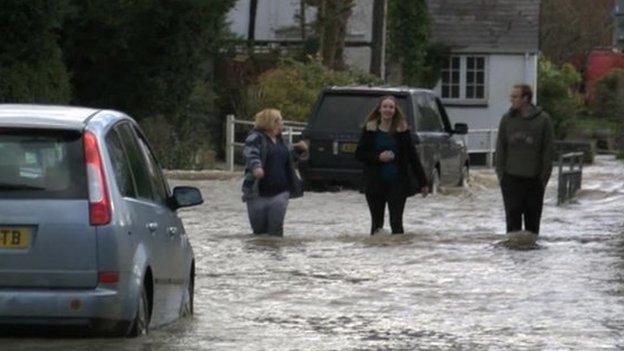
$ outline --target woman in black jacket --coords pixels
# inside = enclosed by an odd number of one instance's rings
[[[356,152],[356,158],[364,163],[363,177],[364,181],[364,191],[372,219],[371,236],[383,228],[385,207],[388,203],[392,233],[397,234],[404,233],[402,219],[406,198],[420,192],[424,198],[429,192],[427,180],[418,156],[413,145],[410,131],[405,118],[393,96],[384,96],[366,119]]]

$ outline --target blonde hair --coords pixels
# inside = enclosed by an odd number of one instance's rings
[[[282,117],[280,110],[272,108],[268,108],[262,110],[255,115],[255,119],[254,126],[257,129],[265,131],[271,131],[275,129],[278,120],[283,118]]]
[[[382,103],[386,100],[390,100],[394,102],[395,108],[395,112],[392,118],[392,122],[390,128],[390,132],[403,132],[408,130],[408,126],[407,121],[395,97],[390,95],[388,95],[380,98],[380,99],[373,111],[369,114],[365,120],[363,128],[367,130],[376,130],[380,122],[381,118],[380,110]]]

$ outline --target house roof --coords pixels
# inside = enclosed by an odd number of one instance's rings
[[[450,46],[453,52],[490,53],[536,53],[539,49],[539,28],[540,0],[428,0],[429,11],[431,16],[431,40],[445,43]]]

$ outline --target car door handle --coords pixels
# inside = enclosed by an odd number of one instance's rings
[[[179,230],[178,227],[172,226],[173,227],[169,227],[168,226],[167,231],[170,236],[173,236],[177,234]]]
[[[158,223],[154,222],[150,222],[146,224],[147,229],[151,232],[155,232],[158,228]]]

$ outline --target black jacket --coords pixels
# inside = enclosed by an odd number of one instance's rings
[[[397,146],[396,162],[399,169],[400,181],[406,196],[412,196],[420,191],[421,188],[428,185],[428,181],[417,153],[416,152],[412,140],[411,134],[409,130],[390,134],[395,139]],[[362,132],[356,151],[355,155],[358,160],[364,163],[363,173],[364,187],[364,192],[374,192],[380,189],[382,181],[379,175],[379,167],[382,163],[379,159],[380,152],[375,150],[375,137],[379,130],[370,128],[365,128]]]
[[[268,154],[268,137],[264,132],[254,129],[250,133],[246,139],[243,154],[245,158],[246,167],[244,173],[244,178],[242,186],[242,190],[243,194],[242,199],[245,201],[259,196],[259,180],[253,176],[252,171],[257,167],[264,167]],[[290,198],[297,198],[303,196],[303,189],[302,182],[295,167],[296,161],[299,157],[299,153],[293,149],[292,145],[278,136],[277,141],[284,144],[289,151],[289,178],[290,182],[289,187]]]

